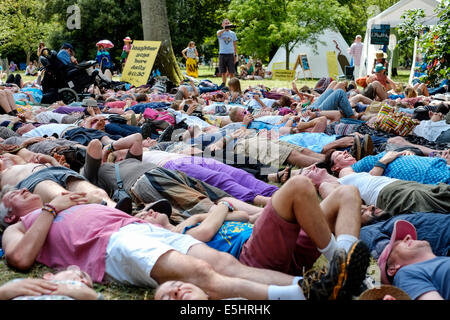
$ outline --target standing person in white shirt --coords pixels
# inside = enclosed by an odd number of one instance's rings
[[[355,68],[354,71],[354,77],[356,80],[359,76],[359,72],[360,68],[361,58],[363,47],[362,39],[361,35],[356,35],[355,40],[349,49],[349,53],[353,58],[353,64]]]

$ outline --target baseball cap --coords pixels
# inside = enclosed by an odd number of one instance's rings
[[[69,49],[74,50],[73,46],[69,43],[63,43],[63,44],[61,48],[62,49]]]
[[[415,227],[409,222],[405,220],[397,220],[394,225],[393,231],[389,242],[384,249],[378,259],[378,264],[380,269],[381,279],[382,284],[391,284],[386,268],[387,268],[387,261],[391,253],[394,243],[398,240],[403,240],[407,235],[411,236],[413,240],[417,240],[417,233]]]
[[[384,68],[383,64],[376,64],[375,68],[375,72],[378,72],[382,70],[385,70],[385,66]]]

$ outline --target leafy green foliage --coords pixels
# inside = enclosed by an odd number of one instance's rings
[[[32,53],[36,51],[39,43],[43,39],[48,35],[49,31],[53,25],[52,21],[46,20],[43,14],[43,2],[38,0],[2,0],[0,3],[0,53],[6,54],[11,51],[18,50],[25,52],[28,61]]]
[[[346,7],[340,7],[337,1],[333,0],[302,0],[232,0],[229,7],[227,15],[231,21],[238,25],[237,31],[239,52],[243,52],[255,56],[264,60],[268,57],[271,46],[286,46],[289,53],[298,42],[305,42],[316,45],[318,35],[327,28],[336,29],[337,21],[349,14]],[[290,61],[286,61],[287,67]]]
[[[449,78],[450,74],[450,39],[449,35],[450,25],[450,0],[442,0],[440,4],[435,9],[438,19],[438,23],[434,26],[426,27],[422,25],[423,11],[417,10],[410,10],[402,16],[403,22],[400,26],[400,32],[403,37],[410,41],[416,36],[418,37],[419,52],[422,53],[424,59],[427,64],[427,74],[423,79],[424,82],[432,86],[437,85],[442,79]]]
[[[115,47],[110,49],[110,53],[115,63],[118,63],[122,50],[124,37],[129,36],[133,39],[142,39],[142,24],[140,4],[139,0],[79,0],[75,2],[72,0],[48,0],[46,3],[45,11],[48,16],[54,16],[60,26],[51,31],[49,38],[49,45],[57,51],[63,42],[70,42],[74,45],[77,57],[79,61],[84,60],[94,59],[96,54],[97,49],[95,44],[100,40],[107,39],[113,42]],[[68,17],[67,8],[74,4],[78,5],[80,9],[81,23],[80,29],[69,30],[66,25]]]

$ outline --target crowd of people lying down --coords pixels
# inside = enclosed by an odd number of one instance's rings
[[[376,299],[450,299],[450,152],[450,123],[448,83],[445,79],[437,89],[421,83],[404,87],[386,77],[381,66],[374,73],[361,86],[352,81],[336,81],[330,78],[320,78],[314,88],[297,86],[297,80],[288,88],[269,88],[263,85],[241,88],[240,80],[234,77],[220,90],[212,81],[191,79],[168,91],[163,81],[126,90],[92,89],[92,97],[68,104],[61,101],[48,105],[41,104],[42,92],[38,82],[17,83],[0,87],[0,171],[0,214],[2,255],[9,267],[28,272],[37,262],[55,270],[39,279],[15,279],[0,286],[1,299],[103,299],[92,284],[113,281],[128,285],[155,288],[154,299],[277,299],[342,300],[363,299],[370,293],[384,292]],[[379,271],[379,277],[367,274],[372,262]],[[320,257],[326,262],[320,268],[315,265]]]

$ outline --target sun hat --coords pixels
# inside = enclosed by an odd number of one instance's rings
[[[378,264],[380,269],[381,279],[382,284],[390,284],[389,278],[387,274],[387,261],[391,253],[394,243],[398,240],[403,240],[407,235],[411,236],[413,240],[417,240],[417,233],[415,227],[409,222],[405,220],[397,220],[394,225],[394,226],[391,238],[389,242],[384,249],[378,259]]]
[[[387,58],[387,54],[381,50],[379,51],[377,51],[376,54],[376,58],[379,59]]]
[[[371,288],[364,291],[357,299],[358,300],[383,300],[383,299],[386,295],[390,295],[391,296],[396,300],[411,300],[410,296],[405,292],[399,288],[391,285],[382,285],[379,287]]]
[[[375,68],[375,72],[379,72],[386,69],[385,68],[383,65],[383,64],[376,64]]]
[[[132,42],[132,39],[131,38],[127,36],[127,38],[126,36],[123,40],[124,42],[129,41],[127,42]]]

